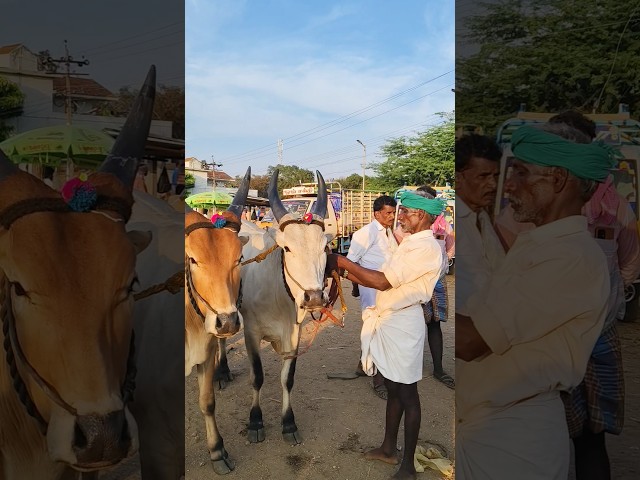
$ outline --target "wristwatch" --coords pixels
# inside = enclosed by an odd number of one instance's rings
[[[342,277],[346,280],[349,273],[347,269],[344,269],[343,274],[342,272]]]

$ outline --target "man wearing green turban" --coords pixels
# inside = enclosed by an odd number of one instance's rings
[[[464,385],[465,396],[457,402],[456,456],[458,477],[462,480],[512,479],[529,480],[544,478],[558,480],[567,478],[569,466],[569,436],[560,392],[572,389],[582,382],[591,352],[602,329],[606,315],[609,284],[606,258],[588,230],[587,220],[581,213],[582,207],[611,169],[612,157],[608,148],[586,142],[582,133],[564,124],[540,128],[522,127],[513,133],[511,149],[515,157],[504,187],[514,211],[515,221],[533,223],[536,227],[520,234],[502,262],[485,284],[468,298],[466,315],[456,313],[456,357],[466,362],[464,380],[459,376],[459,386]]]
[[[364,310],[361,340],[363,370],[370,376],[380,371],[384,377],[388,392],[385,433],[381,446],[366,453],[365,458],[398,465],[397,450],[397,437],[401,419],[404,414],[404,452],[396,478],[415,478],[414,455],[421,423],[421,409],[417,386],[417,382],[422,379],[425,326],[422,304],[429,301],[443,268],[442,251],[430,228],[436,218],[446,206],[446,202],[439,199],[429,198],[408,191],[401,196],[398,221],[403,231],[412,234],[405,238],[386,264],[378,271],[365,268],[340,255],[330,254],[327,259],[327,271],[342,271],[342,276],[358,284],[376,289],[375,305]]]

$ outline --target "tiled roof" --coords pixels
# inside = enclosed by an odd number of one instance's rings
[[[114,94],[94,80],[89,78],[70,77],[70,87],[72,95],[77,95],[99,97],[113,97]],[[66,79],[63,77],[55,77],[53,80],[53,88],[56,93],[65,94],[66,92]]]
[[[0,46],[0,54],[5,54],[10,53],[14,50],[23,45],[21,44],[12,44],[10,45]]]

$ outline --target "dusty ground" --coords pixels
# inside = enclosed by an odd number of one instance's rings
[[[216,393],[217,420],[228,452],[236,464],[236,469],[225,478],[261,480],[272,479],[305,479],[376,480],[390,478],[396,467],[363,459],[361,451],[378,446],[383,438],[385,402],[374,395],[369,377],[350,380],[330,380],[325,377],[328,372],[343,372],[355,370],[359,357],[360,301],[350,296],[351,284],[344,280],[343,285],[348,309],[345,329],[329,326],[318,334],[310,350],[298,360],[292,399],[297,424],[305,442],[298,446],[290,446],[282,441],[280,424],[281,392],[279,378],[281,360],[265,342],[262,356],[265,372],[265,382],[262,393],[262,405],[267,439],[259,444],[248,444],[246,430],[251,400],[248,362],[241,334],[228,343],[230,367],[236,378],[227,389]],[[430,354],[427,345],[425,351],[424,380],[419,383],[423,415],[419,443],[437,445],[447,457],[454,459],[454,392],[433,378]],[[197,377],[193,374],[186,379],[186,476],[188,480],[211,479],[215,477],[209,462],[203,419],[197,404]],[[454,326],[452,321],[443,324],[445,348],[444,369],[453,374]],[[431,471],[418,475],[425,480],[443,478],[439,472]],[[310,327],[305,327],[302,342],[306,345]],[[451,287],[449,293],[453,300],[454,291]],[[398,441],[402,446],[402,429]],[[448,280],[452,287],[453,275]]]
[[[230,365],[237,377],[227,390],[218,393],[218,417],[227,448],[238,467],[227,479],[332,479],[369,480],[386,479],[393,471],[393,467],[366,461],[360,455],[361,450],[378,445],[382,438],[384,402],[372,394],[369,379],[346,380],[326,380],[326,372],[349,371],[357,363],[359,303],[349,295],[351,286],[345,281],[345,291],[349,309],[345,330],[330,327],[320,332],[310,351],[299,360],[294,391],[294,405],[298,425],[306,441],[301,446],[293,447],[283,444],[280,435],[280,416],[279,361],[269,347],[264,349],[263,359],[267,376],[263,393],[267,440],[259,445],[246,444],[245,429],[251,396],[244,348],[239,335],[229,355]],[[636,480],[640,471],[640,319],[633,323],[619,323],[619,332],[623,346],[626,386],[626,414],[624,432],[619,436],[607,436],[607,443],[612,465],[612,478],[619,480]],[[440,445],[445,453],[453,459],[453,409],[454,393],[431,377],[431,361],[427,346],[425,350],[425,380],[419,383],[424,417],[419,442]],[[197,389],[195,375],[187,378],[186,459],[187,479],[216,479],[208,463],[203,422],[197,406]],[[139,480],[135,459],[113,471],[100,476],[101,480]],[[444,323],[445,347],[445,369],[453,372],[453,322]],[[437,472],[427,472],[418,476],[424,480],[441,478]]]

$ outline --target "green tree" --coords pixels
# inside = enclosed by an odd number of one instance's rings
[[[271,177],[276,168],[279,170],[278,185],[280,193],[286,188],[290,188],[301,183],[315,182],[314,172],[292,165],[284,165],[278,164],[277,166],[268,166],[268,177]]]
[[[172,138],[185,139],[185,96],[184,89],[177,87],[161,85],[157,90],[154,105],[154,119],[172,121]],[[114,102],[106,102],[99,110],[99,114],[107,116],[126,116],[129,112],[134,101],[139,91],[128,87],[121,87],[117,95],[117,100]]]
[[[481,15],[467,17],[465,25],[468,30],[467,40],[477,48],[477,52],[467,56],[459,56],[456,66],[456,113],[460,123],[480,125],[492,134],[501,122],[513,116],[524,103],[527,111],[544,112],[557,112],[572,108],[591,113],[616,113],[620,103],[628,103],[632,112],[640,111],[640,78],[637,74],[640,68],[640,9],[637,2],[621,2],[613,0],[502,0],[495,3],[483,3],[485,10]]]
[[[362,189],[362,176],[358,174],[354,173],[344,178],[336,179],[336,181],[340,183],[343,189]]]
[[[366,189],[386,190],[392,191],[405,185],[443,185],[447,182],[453,184],[454,178],[454,163],[455,127],[452,113],[441,113],[443,122],[422,132],[418,132],[415,136],[405,136],[389,140],[381,149],[385,161],[373,164],[373,169],[378,176],[366,180]]]
[[[258,196],[265,198],[267,197],[267,190],[270,179],[270,175],[252,175],[250,183],[250,189],[253,189],[257,190]],[[237,176],[236,180],[239,186],[242,179],[242,176]]]
[[[4,140],[10,136],[14,128],[5,123],[8,119],[20,116],[23,111],[24,100],[25,96],[17,85],[4,77],[0,77],[0,141]]]

